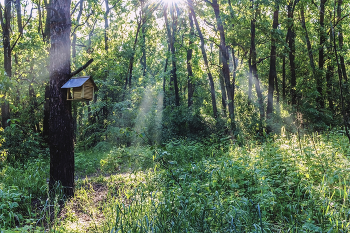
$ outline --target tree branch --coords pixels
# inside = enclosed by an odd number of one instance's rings
[[[254,65],[258,64],[271,57],[272,56],[268,56],[264,58],[260,58],[255,64],[251,64]]]
[[[79,68],[75,71],[70,74],[70,77],[72,77],[79,73],[83,70],[87,68],[93,61],[93,59],[90,59],[87,63]]]
[[[350,14],[346,14],[348,15],[345,15],[341,18],[335,23],[334,28],[338,25],[338,23],[342,21],[343,19],[347,18]]]
[[[23,35],[23,33],[20,33],[20,34],[12,46],[11,45],[10,51],[12,52],[14,48],[19,40]],[[26,27],[32,17],[32,13],[33,9],[32,7],[30,16],[26,22],[23,26],[23,29]]]
[[[72,16],[77,8],[77,7],[80,3],[80,2],[84,0],[81,0],[77,2],[71,13],[71,17]]]
[[[212,7],[213,3],[207,0],[204,0],[205,2],[210,4]]]
[[[5,28],[3,19],[2,10],[3,8],[1,2],[0,5],[0,21],[2,30],[4,30],[4,26]]]

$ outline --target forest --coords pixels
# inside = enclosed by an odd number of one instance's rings
[[[292,232],[350,232],[350,87],[349,82],[350,0],[64,0],[0,0],[0,51],[0,105],[1,111],[0,144],[0,232],[235,232],[239,233]]]

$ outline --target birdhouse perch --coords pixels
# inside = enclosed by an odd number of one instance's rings
[[[72,101],[89,101],[93,100],[94,96],[94,92],[98,89],[97,88],[94,82],[91,77],[92,76],[83,76],[81,77],[74,77],[67,81],[61,88],[66,89],[67,89],[67,100]]]

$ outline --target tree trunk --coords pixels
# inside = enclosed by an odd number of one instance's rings
[[[215,15],[218,30],[220,35],[220,50],[222,54],[222,59],[223,65],[222,69],[224,77],[228,101],[229,115],[231,122],[231,128],[234,132],[236,129],[235,123],[234,102],[234,93],[233,93],[231,84],[230,79],[230,75],[229,64],[228,66],[229,59],[228,52],[225,40],[225,36],[224,29],[222,21],[220,14],[220,9],[217,0],[213,0],[212,5]]]
[[[295,56],[295,33],[293,28],[294,24],[293,19],[294,21],[294,8],[297,0],[293,0],[295,1],[290,1],[290,2],[287,7],[288,11],[288,16],[289,22],[287,36],[288,36],[289,54],[289,58],[291,74],[290,88],[291,100],[292,105],[296,105],[297,103],[296,88],[296,77]]]
[[[162,72],[166,73],[167,72],[168,64],[168,59],[169,61],[168,55],[166,57],[164,68],[164,71]],[[165,94],[166,79],[164,74],[163,79],[163,93]],[[170,51],[170,46],[168,45],[167,55],[168,54]]]
[[[309,38],[308,33],[306,26],[305,18],[304,13],[304,9],[305,8],[301,7],[301,21],[302,27],[304,30],[305,34],[305,38],[307,46],[308,53],[311,69],[312,67],[313,77],[316,78],[316,68],[312,51],[312,48],[311,43]]]
[[[41,2],[41,0],[39,0],[37,4],[38,14],[38,32],[39,34],[43,34],[43,31],[42,18]]]
[[[345,64],[344,57],[341,52],[341,54],[339,54],[340,64],[342,72],[342,76],[343,76],[345,82],[349,81],[347,76]],[[343,37],[342,26],[340,25],[338,26],[339,30],[338,35],[339,45],[339,49],[342,53],[343,51]],[[343,2],[343,0],[338,0],[337,11],[337,19],[340,20],[341,20],[341,6]]]
[[[192,80],[193,76],[192,65],[192,61],[193,49],[192,49],[194,37],[194,27],[193,23],[192,14],[193,13],[189,12],[189,16],[190,30],[189,47],[187,51],[187,66],[188,76],[187,80],[188,88],[188,107],[191,107],[193,103],[193,97],[194,89]]]
[[[323,79],[324,59],[324,44],[326,40],[326,34],[324,26],[324,24],[325,4],[327,0],[321,0],[320,5],[320,17],[319,21],[320,27],[320,38],[319,59],[319,71],[316,77],[316,86],[318,94],[317,98],[316,99],[317,107],[320,111],[320,109],[324,109],[323,90]]]
[[[137,41],[138,41],[138,37],[141,26],[141,22],[138,22],[138,24],[136,32],[135,39],[134,41],[132,54],[129,62],[128,75],[128,77],[126,81],[125,90],[128,83],[129,87],[130,88],[131,88],[132,80],[133,66],[135,57]]]
[[[49,43],[50,41],[50,22],[51,10],[47,8],[50,8],[52,1],[53,0],[49,0],[49,2],[46,1],[48,0],[44,0],[44,4],[46,9],[48,10],[46,12],[45,27],[43,35],[43,38],[44,42]]]
[[[142,18],[142,27],[141,31],[142,35],[142,43],[141,47],[142,53],[141,62],[140,62],[142,66],[142,74],[145,78],[146,74],[146,69],[147,65],[146,60],[146,24],[146,10],[144,2],[144,0],[141,0]]]
[[[49,126],[50,110],[50,83],[47,83],[45,87],[45,97],[44,108],[43,127],[43,135],[44,139],[47,144],[50,144],[50,140],[49,136],[50,132]],[[46,14],[45,24],[45,28],[42,35],[43,35],[43,40],[46,44],[50,42],[50,26],[51,10],[47,9]],[[52,0],[49,0],[49,3],[45,0],[44,1],[45,8],[51,8],[50,7]]]
[[[256,27],[255,22],[256,24],[256,20],[254,17],[251,21],[251,46],[250,50],[251,58],[251,65],[250,69],[254,78],[255,83],[255,87],[258,99],[260,116],[261,124],[265,117],[262,92],[261,91],[259,78],[257,72],[256,56],[255,37]],[[259,127],[261,128],[263,126],[262,125]]]
[[[251,53],[249,56],[248,65],[249,69],[248,84],[248,106],[252,101],[252,93],[253,77],[252,69]]]
[[[180,100],[178,83],[177,72],[176,58],[175,43],[175,33],[177,30],[177,14],[175,17],[175,9],[173,9],[172,12],[172,44],[171,48],[172,60],[172,68],[173,66],[172,75],[174,83],[175,99],[175,104],[176,106],[180,106]]]
[[[3,37],[4,57],[4,67],[6,74],[8,77],[12,77],[12,71],[11,54],[10,35],[11,24],[10,26],[11,19],[11,0],[5,0],[4,13],[4,19],[5,21],[3,25]]]
[[[11,79],[12,75],[11,51],[10,36],[11,24],[10,26],[11,18],[11,0],[5,0],[4,13],[4,17],[1,13],[1,22],[3,39],[4,57],[4,67],[7,78]],[[10,118],[10,109],[8,100],[6,98],[6,92],[5,90],[3,101],[1,108],[2,122],[2,127],[5,128],[8,126],[8,121]],[[2,12],[2,7],[1,5],[0,11]]]
[[[273,19],[273,30],[271,34],[271,43],[270,62],[269,79],[268,84],[269,82],[268,91],[268,99],[267,110],[266,114],[267,118],[271,118],[271,117],[273,110],[273,101],[274,87],[274,83],[277,78],[276,63],[277,54],[276,53],[276,42],[278,22],[279,6],[277,5],[275,12],[274,10]],[[270,129],[271,131],[271,127],[267,127]]]
[[[346,136],[348,137],[349,143],[350,143],[349,123],[349,117],[347,112],[347,108],[345,105],[345,100],[343,92],[344,92],[344,88],[343,84],[342,75],[341,65],[339,63],[338,54],[336,44],[336,40],[335,35],[334,28],[332,25],[332,30],[333,44],[335,55],[337,66],[338,76],[339,84],[340,96],[341,110],[343,118],[343,122]]]
[[[174,85],[175,103],[176,106],[180,106],[180,102],[177,76],[176,56],[175,45],[174,47],[175,39],[175,34],[177,25],[174,13],[174,9],[171,9],[172,24],[172,28],[169,27],[167,16],[167,6],[165,6],[164,9],[164,15],[167,31],[168,39],[171,53],[172,67],[170,83],[170,86]]]
[[[278,77],[276,73],[275,80],[275,86],[274,86],[276,90],[276,98],[277,104],[279,104],[280,98],[280,96],[278,84]]]
[[[73,129],[73,121],[71,109],[71,102],[66,100],[66,90],[61,88],[65,82],[69,81],[71,72],[70,65],[70,52],[71,44],[70,37],[71,27],[70,8],[71,0],[54,0],[51,5],[51,13],[50,32],[51,36],[50,61],[50,115],[49,119],[50,153],[50,189],[54,188],[59,183],[63,188],[65,195],[70,196],[74,195],[74,158]]]
[[[17,20],[18,30],[20,34],[23,34],[22,18],[21,11],[21,0],[16,0],[16,4]]]
[[[105,0],[105,5],[106,11],[104,15],[104,19],[105,23],[104,28],[104,39],[105,47],[105,51],[108,52],[108,26],[109,28],[108,15],[110,10],[108,0]]]
[[[333,88],[332,81],[331,81],[334,74],[334,67],[332,61],[327,65],[326,79],[327,85],[327,96],[329,105],[329,109],[330,109],[333,114],[334,112],[333,93]]]
[[[287,57],[283,56],[282,67],[282,98],[285,103],[286,100],[286,58]]]
[[[205,45],[204,38],[197,20],[193,7],[193,1],[191,0],[187,0],[188,2],[189,7],[193,17],[194,22],[196,26],[197,31],[200,38],[201,43],[200,46],[203,58],[207,73],[209,81],[210,90],[211,94],[212,106],[213,110],[213,114],[214,118],[217,118],[217,114],[216,97],[214,83],[212,75],[210,71],[207,55],[205,48]]]
[[[235,55],[235,51],[233,47],[232,47],[231,51],[232,53],[233,67],[232,78],[232,82],[231,86],[232,86],[233,97],[236,95],[234,95],[235,93],[235,83],[237,68],[238,59],[236,59]],[[238,55],[239,57],[239,52]]]
[[[10,118],[10,113],[9,102],[5,99],[7,98],[3,97],[3,102],[1,106],[2,125],[3,128],[5,128],[9,125],[8,121]]]
[[[219,74],[220,86],[222,97],[222,103],[223,111],[226,118],[226,110],[227,96],[225,86],[224,76],[222,66],[223,65],[222,63],[223,57],[222,59],[222,54],[223,53],[219,52],[219,65],[220,69]]]

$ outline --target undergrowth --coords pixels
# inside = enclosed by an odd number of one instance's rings
[[[142,147],[114,148],[98,153],[97,151],[81,152],[76,155],[76,167],[78,176],[83,178],[77,180],[75,197],[67,201],[62,211],[58,213],[51,225],[46,226],[47,230],[58,232],[350,232],[350,203],[349,199],[350,185],[350,147],[341,132],[329,132],[324,134],[296,135],[285,135],[283,130],[281,136],[266,137],[263,142],[244,142],[239,146],[229,138],[216,139],[215,137],[200,142],[186,139],[172,141],[161,147]],[[8,194],[19,192],[27,193],[26,189],[16,188]],[[13,196],[12,202],[19,201]],[[0,226],[9,228],[10,224]]]

